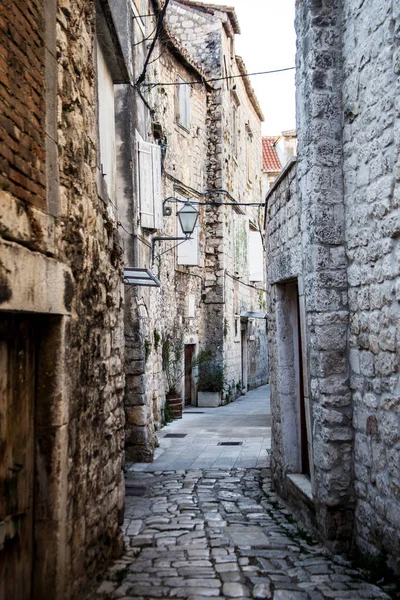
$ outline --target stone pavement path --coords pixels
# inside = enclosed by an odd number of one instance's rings
[[[189,407],[184,410],[182,419],[175,420],[158,432],[159,447],[155,452],[155,459],[153,463],[136,463],[129,466],[129,470],[140,471],[183,470],[201,468],[217,468],[226,469],[236,467],[265,467],[269,465],[268,451],[271,444],[271,424],[269,386],[265,385],[249,392],[232,403],[218,408],[207,408]]]
[[[282,600],[302,600],[379,599],[390,598],[378,587],[370,584],[340,556],[331,556],[293,523],[290,513],[271,490],[268,469],[235,469],[198,469],[149,473],[129,473],[127,481],[127,498],[125,527],[126,549],[124,556],[114,564],[107,573],[103,582],[91,596],[91,600],[116,599],[156,599],[179,598],[194,600],[218,597],[227,599],[246,598]]]

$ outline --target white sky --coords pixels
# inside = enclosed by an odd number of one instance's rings
[[[235,35],[236,53],[243,58],[248,72],[257,72],[295,66],[295,35],[294,24],[295,0],[209,0],[211,4],[221,4],[234,7],[240,23],[241,35]],[[264,115],[265,121],[262,125],[262,135],[278,135],[281,131],[295,128],[295,70],[282,73],[254,76],[251,81]]]

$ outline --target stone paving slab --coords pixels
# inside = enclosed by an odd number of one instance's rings
[[[382,600],[391,598],[382,589],[365,581],[361,573],[342,557],[329,555],[326,550],[297,528],[290,517],[290,513],[271,489],[269,469],[236,469],[223,469],[185,470],[148,473],[129,473],[127,483],[141,486],[146,491],[143,497],[127,497],[125,526],[126,553],[107,572],[104,580],[90,596],[90,600],[105,600],[109,599],[142,600],[180,598],[189,600],[249,598],[271,600],[361,600],[365,599]]]
[[[189,407],[184,410],[182,419],[175,420],[157,432],[159,447],[155,452],[155,459],[153,463],[137,463],[127,465],[128,470],[151,472],[165,470],[178,470],[214,468],[228,469],[236,467],[248,468],[269,466],[269,451],[271,444],[271,423],[269,386],[265,385],[249,392],[228,405],[216,408],[203,408]],[[241,446],[222,446],[218,444],[226,442],[239,442]],[[168,438],[168,434],[186,434],[185,438]]]

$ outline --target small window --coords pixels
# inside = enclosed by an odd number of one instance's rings
[[[137,133],[137,164],[138,170],[137,177],[141,227],[154,230],[162,229],[162,203],[161,180],[161,150],[158,145],[146,142]]]
[[[178,124],[185,128],[186,130],[190,131],[190,94],[191,92],[190,85],[186,84],[182,78],[178,77],[177,96],[177,120]]]

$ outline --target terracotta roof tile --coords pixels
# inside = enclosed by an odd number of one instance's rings
[[[274,145],[277,140],[280,136],[267,136],[262,138],[262,154],[263,170],[267,171],[280,172],[282,168],[276,149]]]

